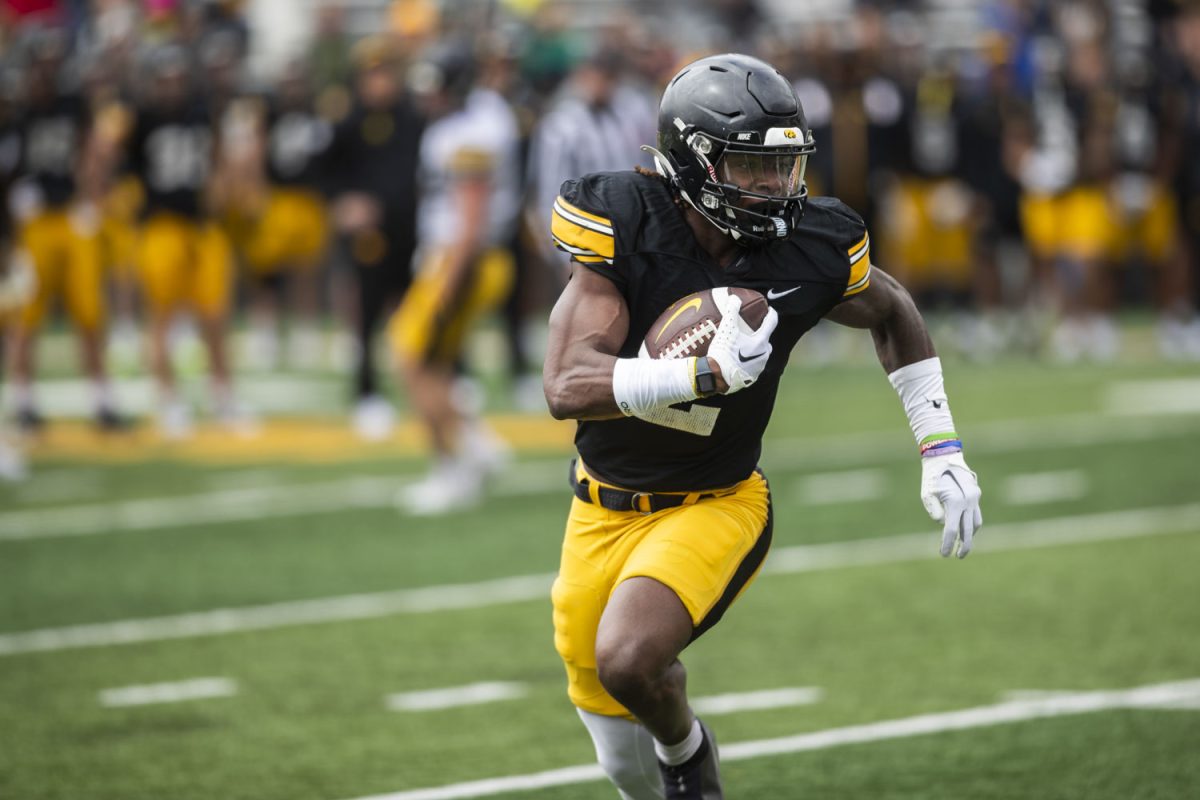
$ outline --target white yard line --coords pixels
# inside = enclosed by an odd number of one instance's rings
[[[131,531],[190,528],[203,532],[217,524],[340,512],[349,509],[392,508],[397,488],[412,476],[359,476],[334,481],[223,490],[171,497],[151,498],[0,513],[0,544],[8,541],[119,533]],[[1038,449],[1153,440],[1200,430],[1200,419],[1129,418],[1118,421],[1090,415],[988,423],[966,433],[969,452],[996,453]],[[905,430],[807,438],[779,439],[768,442],[764,462],[769,469],[799,469],[817,464],[829,467],[882,463],[904,458],[915,459],[913,443]],[[566,496],[566,459],[522,463],[503,473],[490,491],[495,496],[528,496],[559,492]]]
[[[0,656],[206,636],[330,622],[340,622],[398,615],[484,607],[530,600],[546,600],[554,574],[509,577],[470,584],[448,585],[204,611],[186,614],[0,634]],[[997,551],[1029,549],[1200,531],[1200,502],[1186,505],[1155,507],[984,526],[976,546],[976,559]],[[783,548],[771,552],[763,574],[790,574],[873,564],[883,564],[936,559],[938,533],[933,527],[921,532],[853,541]]]
[[[1189,697],[1155,698],[1149,698],[1137,703],[1130,703],[1131,708],[1158,710],[1171,710],[1200,711],[1200,696],[1187,696]],[[1042,690],[1012,690],[1003,694],[1001,698],[1002,702],[1034,701],[1059,698],[1075,697],[1085,693],[1070,691]]]
[[[801,706],[814,704],[822,698],[822,690],[817,687],[789,687],[777,689],[725,694],[694,698],[690,701],[694,711],[705,716],[712,716],[750,711]]]
[[[1088,494],[1089,484],[1086,474],[1080,470],[1065,470],[1061,471],[1019,474],[1010,476],[1004,480],[1000,487],[1000,493],[1004,502],[1009,505],[1029,505],[1080,499]]]
[[[106,689],[99,692],[99,703],[105,707],[121,707],[171,703],[201,699],[207,699],[234,696],[237,692],[237,685],[235,681],[226,678],[208,677],[175,682],[140,685]]]
[[[879,722],[830,729],[780,738],[748,741],[719,746],[721,761],[728,762],[826,749],[839,746],[889,740],[1040,719],[1126,708],[1145,708],[1200,700],[1200,679],[1138,687],[1125,690],[1083,693],[1038,699],[1015,701],[948,712],[927,714]],[[597,765],[581,765],[538,773],[502,777],[443,786],[362,797],[356,800],[460,800],[603,780],[604,774]]]
[[[1175,414],[1200,414],[1200,378],[1181,378],[1142,381],[1120,381],[1107,387],[1104,406],[1107,413],[1120,415]]]
[[[463,686],[393,694],[385,697],[385,705],[389,710],[409,712],[439,710],[448,708],[489,703],[524,698],[529,692],[526,684],[514,682],[482,682]]]
[[[885,478],[882,470],[874,469],[865,469],[806,475],[796,482],[795,495],[806,505],[827,505],[876,499],[882,496],[885,490]]]

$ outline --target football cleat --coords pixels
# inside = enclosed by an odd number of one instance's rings
[[[93,418],[93,426],[102,433],[119,433],[129,431],[133,426],[132,420],[109,407],[105,406],[98,409]]]
[[[437,463],[427,477],[415,483],[402,487],[396,499],[396,506],[402,512],[417,516],[435,516],[470,508],[479,504],[483,497],[483,476],[476,466],[463,460],[445,459]]]
[[[387,400],[379,395],[372,394],[362,397],[356,405],[353,415],[353,426],[358,436],[363,440],[376,442],[386,440],[391,436],[395,421],[395,410]]]
[[[668,765],[660,761],[659,766],[664,783],[666,800],[723,800],[724,796],[721,787],[717,746],[711,731],[701,722],[703,740],[697,752],[687,761],[679,765]]]
[[[20,408],[16,415],[16,423],[18,428],[22,433],[29,434],[36,434],[41,432],[46,426],[46,419],[41,413],[31,406]]]

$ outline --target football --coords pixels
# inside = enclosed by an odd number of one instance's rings
[[[679,299],[664,311],[651,327],[644,338],[642,356],[671,359],[706,355],[710,344],[721,321],[722,315],[713,297],[713,290],[704,290]],[[740,317],[752,331],[757,329],[767,314],[769,307],[764,295],[752,289],[727,286],[728,291],[742,298]]]

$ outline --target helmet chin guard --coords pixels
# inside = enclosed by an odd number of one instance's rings
[[[731,54],[706,58],[688,65],[668,84],[660,106],[658,148],[643,147],[654,156],[658,171],[667,177],[686,202],[720,230],[747,247],[787,238],[801,217],[808,191],[803,177],[808,157],[816,148],[791,83],[769,64],[747,56]]]

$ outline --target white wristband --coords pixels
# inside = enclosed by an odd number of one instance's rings
[[[962,447],[954,426],[945,391],[940,359],[935,357],[901,367],[888,375],[888,379],[899,395],[922,455],[927,456],[943,455],[961,451]]]
[[[696,365],[696,358],[674,359],[625,358],[616,360],[613,373],[613,392],[618,408],[627,416],[640,416],[656,408],[697,399],[694,381]]]

